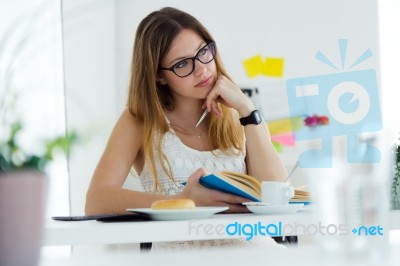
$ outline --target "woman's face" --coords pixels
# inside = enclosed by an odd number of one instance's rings
[[[215,84],[217,77],[216,65],[214,60],[208,63],[204,64],[198,60],[194,60],[195,67],[193,72],[189,75],[185,77],[179,77],[172,71],[166,70],[162,70],[158,79],[168,85],[174,95],[175,99],[180,98],[178,97],[197,99],[205,99]],[[184,59],[194,57],[198,52],[200,56],[205,53],[210,53],[210,51],[202,48],[208,43],[192,30],[184,29],[176,36],[172,43],[169,51],[161,62],[161,67],[165,68],[169,68],[180,62]],[[177,65],[178,68],[183,67],[186,65],[181,63]]]

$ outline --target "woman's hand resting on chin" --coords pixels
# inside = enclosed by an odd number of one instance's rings
[[[208,95],[202,108],[206,107],[209,112],[213,111],[217,116],[221,116],[221,111],[217,103],[220,103],[226,106],[237,110],[241,117],[246,116],[250,114],[250,112],[254,110],[254,106],[250,99],[245,95],[237,85],[230,80],[224,76],[220,76],[217,80],[213,88]]]

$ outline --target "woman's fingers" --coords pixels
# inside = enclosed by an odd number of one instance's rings
[[[190,198],[195,201],[197,206],[226,206],[230,208],[225,212],[233,213],[248,212],[247,207],[242,205],[243,202],[248,202],[249,199],[220,191],[206,188],[199,183],[199,179],[203,176],[209,174],[205,168],[199,168],[188,178],[186,186],[182,192],[181,196]]]
[[[211,112],[212,110],[216,111],[217,101],[217,100],[220,96],[218,91],[218,87],[216,86],[214,86],[214,87],[208,95],[205,103],[208,111]]]
[[[222,113],[216,101],[212,101],[212,108],[214,112],[217,116],[221,116]]]
[[[242,205],[243,202],[247,202],[250,201],[249,199],[231,194],[215,190],[211,190],[213,194],[210,194],[210,198],[215,204],[215,206],[227,206],[229,207],[229,211],[238,212],[248,212],[248,210],[246,206]]]
[[[208,171],[204,168],[202,167],[198,169],[190,176],[189,175],[188,182],[198,182],[199,179],[203,176],[207,175],[208,173]]]
[[[241,204],[236,204],[226,203],[225,207],[226,206],[230,207],[229,208],[228,210],[224,211],[224,213],[248,213],[249,211],[247,207]]]
[[[232,108],[238,111],[244,107],[248,106],[252,104],[251,100],[241,91],[239,87],[230,80],[224,76],[220,76],[216,82],[214,86],[208,95],[206,99],[205,104],[209,112],[213,111],[217,116],[221,116],[221,111],[219,107],[218,102],[230,108]]]

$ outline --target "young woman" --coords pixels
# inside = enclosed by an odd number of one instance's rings
[[[272,145],[267,127],[260,119],[251,101],[229,77],[218,55],[216,42],[202,24],[189,14],[173,8],[164,8],[150,14],[142,20],[137,30],[134,45],[130,79],[128,104],[114,127],[108,143],[94,174],[87,195],[86,214],[123,213],[128,208],[149,207],[154,200],[180,198],[191,198],[197,206],[229,206],[229,212],[243,212],[248,210],[240,204],[248,199],[205,188],[199,184],[199,178],[207,173],[226,170],[247,173],[261,180],[284,180],[287,174],[284,167]],[[143,191],[126,190],[122,187],[131,170],[139,175]],[[197,121],[206,108],[210,113],[199,126],[195,127]],[[181,182],[187,182],[184,187]]]

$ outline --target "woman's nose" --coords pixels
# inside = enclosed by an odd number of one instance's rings
[[[195,67],[194,72],[195,76],[200,76],[205,73],[206,69],[207,69],[207,65],[202,63],[198,60],[194,60]]]

